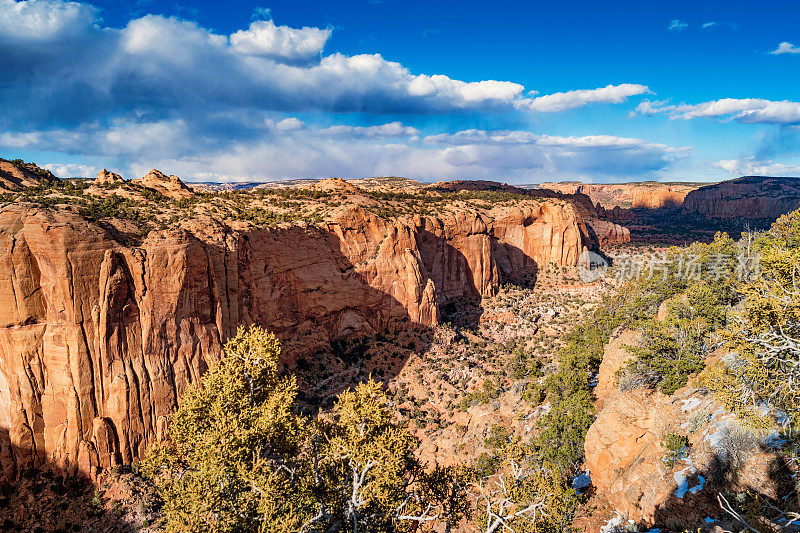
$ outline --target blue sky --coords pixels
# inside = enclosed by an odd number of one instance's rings
[[[800,175],[800,7],[794,2],[577,2],[570,3],[367,0],[344,2],[161,2],[156,0],[75,2],[56,0],[0,1],[0,155],[38,161],[62,176],[91,175],[104,166],[134,178],[155,167],[191,180],[230,180],[341,176],[400,175],[422,179],[487,178],[516,183],[569,179],[598,182],[641,180],[719,180],[746,174]]]

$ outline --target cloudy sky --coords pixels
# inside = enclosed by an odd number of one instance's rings
[[[159,0],[72,2],[58,0],[0,0],[0,156],[44,163],[59,176],[88,176],[105,167],[134,178],[155,167],[194,182],[339,176],[350,177],[399,175],[421,179],[485,178],[518,183],[571,179],[596,182],[643,180],[720,180],[747,174],[800,175],[800,5],[793,1],[526,2],[499,0],[490,3],[446,0],[240,1]]]

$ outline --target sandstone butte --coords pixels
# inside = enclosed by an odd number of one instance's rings
[[[152,443],[164,435],[167,418],[187,385],[195,383],[238,326],[256,323],[275,331],[280,337],[297,339],[284,357],[315,353],[320,346],[368,332],[437,324],[441,305],[464,298],[476,298],[494,293],[502,282],[545,264],[576,265],[585,245],[597,244],[573,203],[557,200],[522,200],[513,207],[496,207],[490,211],[458,210],[439,216],[406,216],[388,222],[356,206],[342,208],[320,225],[284,224],[272,227],[232,227],[210,217],[196,217],[179,229],[153,230],[138,247],[124,247],[99,226],[66,209],[47,209],[24,203],[8,204],[0,210],[0,475],[11,480],[29,466],[49,466],[95,476],[107,468],[139,458]],[[170,178],[150,176],[172,193],[184,190]]]
[[[147,188],[155,190],[171,198],[178,199],[191,196],[193,191],[175,175],[167,176],[158,170],[154,169],[141,178],[133,180],[133,182]],[[102,171],[96,181],[101,179]],[[117,175],[113,174],[116,178],[111,179],[121,178]]]

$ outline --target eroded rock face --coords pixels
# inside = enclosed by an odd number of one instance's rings
[[[97,175],[93,183],[94,185],[99,186],[104,186],[117,184],[125,182],[124,180],[118,173],[111,172],[106,169],[102,169]]]
[[[178,176],[173,175],[167,176],[157,169],[153,169],[140,179],[133,180],[133,182],[147,188],[153,189],[173,199],[178,199],[191,196],[192,192],[188,186],[182,182]]]
[[[30,186],[36,186],[59,181],[60,180],[49,171],[40,168],[33,164],[27,163],[15,163],[4,160],[0,160],[0,190],[17,191]]]
[[[153,231],[138,248],[126,247],[111,239],[103,229],[70,211],[47,210],[28,204],[9,205],[0,210],[0,466],[5,477],[15,478],[28,466],[52,466],[93,476],[115,464],[132,462],[165,433],[167,417],[187,386],[197,381],[237,326],[258,323],[286,339],[301,339],[287,344],[285,357],[314,353],[323,345],[351,337],[416,325],[437,325],[440,306],[451,301],[494,294],[500,283],[541,264],[575,265],[587,235],[578,212],[569,203],[533,203],[486,212],[456,211],[442,218],[416,216],[388,222],[359,208],[343,208],[332,220],[319,226],[294,225],[236,230],[212,218],[189,221],[182,230]]]
[[[708,218],[718,218],[775,219],[782,215],[800,207],[800,178],[749,176],[700,188],[688,194],[683,205],[683,212],[700,214]]]
[[[566,182],[564,183],[543,183],[537,186],[557,191],[567,194],[582,193],[588,195],[595,202],[605,209],[610,210],[617,206],[624,208],[635,208],[658,209],[680,207],[684,199],[689,192],[698,188],[698,184],[667,184],[656,182],[648,182],[608,184],[587,184],[576,182]]]
[[[598,495],[603,498],[626,519],[679,531],[703,522],[704,517],[719,515],[716,492],[730,490],[753,490],[775,500],[785,496],[779,477],[775,472],[775,456],[758,448],[758,438],[743,429],[732,414],[721,407],[703,390],[687,385],[669,397],[657,391],[641,388],[625,391],[618,390],[615,374],[632,357],[625,346],[634,346],[640,336],[634,331],[623,330],[613,337],[607,346],[595,390],[597,401],[597,417],[586,435],[585,448],[586,463]],[[685,456],[672,465],[664,461],[667,451],[662,442],[669,433],[688,436],[690,447]],[[731,480],[727,475],[729,464],[741,463],[740,474]],[[731,446],[731,435],[738,435],[738,442],[752,442],[751,447]]]

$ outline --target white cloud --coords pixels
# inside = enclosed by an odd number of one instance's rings
[[[726,27],[734,31],[739,29],[739,25],[736,23],[728,21],[709,21],[701,25],[701,28],[705,30],[717,28],[721,28]]]
[[[234,50],[240,53],[273,58],[279,61],[292,62],[307,62],[319,57],[332,32],[330,29],[323,29],[308,27],[296,29],[285,26],[276,26],[272,20],[259,20],[251,23],[249,29],[238,31],[230,35],[230,43]]]
[[[305,123],[302,121],[294,117],[289,117],[279,121],[275,126],[279,130],[286,131],[297,130],[301,129],[305,127]]]
[[[347,55],[323,52],[332,30],[278,26],[270,20],[254,20],[248,28],[225,36],[181,18],[145,15],[119,27],[104,27],[91,5],[57,0],[0,0],[0,141],[0,148],[65,154],[63,163],[74,165],[77,158],[122,169],[128,175],[138,175],[156,166],[188,178],[231,177],[304,177],[316,175],[366,176],[384,174],[403,174],[425,178],[501,176],[511,180],[532,181],[531,169],[546,178],[595,175],[641,175],[660,171],[681,155],[669,147],[613,137],[548,137],[521,131],[455,133],[440,141],[422,140],[418,129],[394,120],[396,116],[494,112],[557,112],[597,103],[618,103],[649,90],[645,85],[625,84],[541,95],[509,80],[465,81],[434,73],[417,73],[378,54]],[[338,124],[328,127],[314,126],[322,115],[356,113],[366,125]]]
[[[653,114],[662,113],[670,115],[670,118],[677,119],[712,118],[731,119],[742,123],[755,124],[800,124],[800,102],[786,101],[774,101],[763,99],[736,99],[728,98],[691,105],[687,104],[671,105],[661,102],[644,101],[637,106],[637,111],[642,114]]]
[[[61,178],[82,177],[94,177],[99,171],[97,167],[80,164],[46,164],[42,167],[51,171],[56,176]]]
[[[395,137],[406,136],[410,137],[419,135],[419,131],[412,127],[405,126],[400,122],[396,121],[391,123],[380,125],[366,127],[345,125],[336,125],[320,130],[319,133],[325,135],[334,135],[360,137]]]
[[[414,74],[402,65],[375,54],[346,55],[338,53],[321,55],[331,29],[278,27],[270,20],[260,20],[229,36],[217,34],[192,22],[150,14],[131,21],[122,28],[100,27],[91,6],[57,0],[0,0],[0,48],[5,82],[0,87],[0,127],[12,128],[14,124],[43,125],[58,123],[74,126],[132,113],[160,118],[173,118],[227,110],[358,112],[422,114],[498,110],[561,111],[596,102],[620,103],[629,96],[647,91],[643,85],[623,84],[596,89],[563,92],[533,98],[525,96],[525,87],[511,81],[487,80],[467,82],[439,74]],[[48,37],[47,46],[30,47],[30,39]]]
[[[573,137],[539,135],[526,131],[502,131],[469,130],[420,138],[418,130],[398,122],[363,127],[336,125],[322,129],[292,122],[295,127],[282,130],[276,126],[284,121],[262,122],[261,134],[223,144],[205,138],[183,121],[119,123],[110,131],[100,127],[50,130],[24,139],[29,150],[50,151],[57,148],[73,155],[83,155],[93,162],[108,157],[127,176],[137,176],[154,167],[190,180],[271,179],[328,176],[356,177],[382,175],[401,175],[426,179],[463,178],[493,178],[514,182],[531,182],[541,179],[651,177],[686,156],[687,150],[631,138],[604,135]],[[0,147],[10,139],[7,134],[0,137]],[[63,170],[65,175],[79,172]]]
[[[800,176],[800,165],[776,163],[770,160],[758,160],[752,157],[737,159],[721,160],[714,163],[715,166],[724,170],[730,174],[738,176],[749,175],[772,176]]]
[[[677,19],[673,19],[670,23],[667,29],[670,31],[676,31],[680,32],[686,29],[689,25],[688,23],[681,21]]]
[[[636,84],[623,84],[619,85],[610,85],[600,88],[588,90],[577,90],[555,93],[547,95],[524,99],[518,103],[518,107],[524,109],[532,111],[551,112],[562,111],[582,107],[590,103],[621,103],[631,96],[647,93],[649,90],[647,86]]]
[[[29,43],[50,41],[70,37],[81,31],[86,27],[94,24],[96,20],[96,9],[90,5],[73,2],[53,2],[49,0],[31,0],[20,2],[13,0],[0,0],[0,41],[19,41]]]
[[[800,54],[800,47],[788,42],[781,42],[776,49],[768,53],[775,55],[786,54]]]

